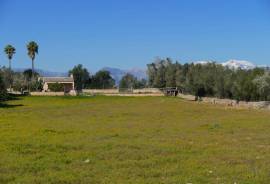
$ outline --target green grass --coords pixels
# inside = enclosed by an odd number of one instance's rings
[[[26,97],[19,100],[10,101],[7,105],[0,107],[0,183],[54,183],[58,184],[65,183],[77,184],[81,183],[114,184],[144,184],[184,184],[188,183],[197,184],[205,183],[210,184],[255,184],[268,184],[270,180],[270,112],[264,111],[229,109],[223,106],[217,106],[183,101],[178,98],[154,97],[98,97]]]

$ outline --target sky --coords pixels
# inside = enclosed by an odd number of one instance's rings
[[[259,65],[270,65],[270,0],[89,0],[46,0],[42,1],[32,0],[0,0],[0,63],[1,67],[8,64],[7,58],[1,50],[8,44],[12,44],[17,50],[12,62],[13,68],[31,68],[31,62],[27,55],[26,46],[27,42],[34,40],[39,44],[39,53],[36,58],[35,63],[36,68],[53,71],[66,72],[75,65],[82,64],[92,72],[94,72],[104,67],[115,67],[123,69],[134,68],[144,68],[157,57],[169,57],[182,63],[200,60],[212,60],[220,62],[224,62],[230,59],[247,60]]]

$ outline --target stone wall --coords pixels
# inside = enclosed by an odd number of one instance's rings
[[[139,97],[154,96],[164,96],[164,94],[160,93],[139,93],[141,94],[137,93],[119,93],[117,94],[102,94],[105,96],[124,96],[135,97]]]
[[[124,93],[125,95],[125,92],[118,91],[120,90],[118,89],[83,89],[82,91],[83,93],[94,94],[122,94]],[[134,89],[128,92],[130,94],[164,94],[159,89],[155,88],[144,88],[142,89]]]
[[[83,89],[82,91],[83,93],[94,94],[115,94],[119,93],[119,90],[117,89]]]
[[[187,95],[185,94],[179,93],[178,96],[179,97],[189,101],[195,101],[195,96],[191,95]]]
[[[64,96],[65,95],[64,92],[31,92],[30,95],[33,96]]]
[[[72,91],[68,93],[60,92],[31,92],[30,95],[33,96],[64,96],[66,95],[75,96],[77,95],[75,91]]]
[[[148,93],[151,94],[149,93],[154,94],[163,94],[163,93],[160,89],[156,88],[145,88],[141,89],[135,89],[134,88],[133,93],[138,94],[146,94]]]
[[[266,109],[270,110],[270,101],[261,101],[259,102],[239,102],[239,106],[241,107],[245,107],[257,109]]]
[[[203,97],[202,100],[202,102],[214,104],[224,105],[227,106],[241,108],[261,109],[266,109],[270,110],[270,101],[265,101],[253,102],[249,102],[241,101],[237,102],[236,100],[226,99],[213,98],[207,97]],[[178,96],[186,100],[193,101],[195,101],[195,96],[191,95],[179,94]]]
[[[145,88],[143,89],[135,89],[130,92],[127,93],[119,91],[119,89],[83,89],[82,92],[84,94],[89,94],[91,95],[100,94],[108,96],[164,96],[164,94],[159,89],[155,88]],[[31,92],[31,94],[29,95],[36,96],[59,96],[70,95],[75,96],[76,94],[76,92],[71,91],[70,93],[66,94],[63,92]]]

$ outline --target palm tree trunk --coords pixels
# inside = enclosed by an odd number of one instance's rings
[[[34,59],[32,59],[32,82],[34,78]]]
[[[9,59],[9,69],[11,72],[11,59]]]
[[[9,59],[9,89],[11,93],[12,82],[12,78],[11,67],[11,59]]]

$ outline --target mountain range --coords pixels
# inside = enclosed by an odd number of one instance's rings
[[[40,69],[36,69],[34,70],[42,76],[47,77],[64,77],[68,76],[68,72],[56,72],[45,70]],[[14,68],[16,69],[12,69],[16,72],[23,72],[27,69],[23,68],[25,69],[21,68]]]

